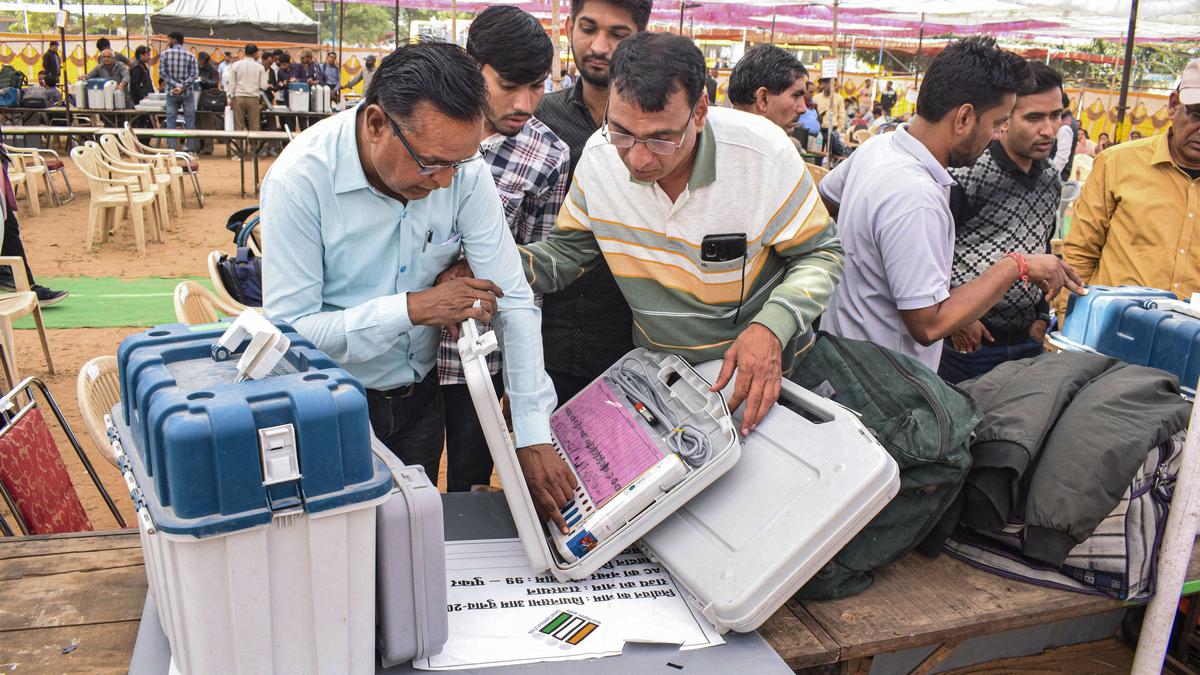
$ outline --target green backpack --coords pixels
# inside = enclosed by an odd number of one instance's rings
[[[16,69],[11,65],[4,65],[0,70],[0,89],[14,87],[20,89],[26,84],[27,79],[24,73]]]
[[[972,399],[914,359],[873,344],[822,333],[791,374],[789,379],[858,413],[862,421],[899,465],[901,484],[898,495],[823,568],[797,595],[804,599],[833,599],[860,593],[873,583],[872,571],[894,561],[915,548],[928,535],[955,500],[971,466],[970,442],[980,418]]]

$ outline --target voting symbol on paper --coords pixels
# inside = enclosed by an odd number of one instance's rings
[[[585,616],[571,612],[563,611],[558,611],[536,625],[529,633],[535,638],[543,640],[548,643],[557,642],[562,649],[569,649],[581,643],[601,625],[596,621]]]

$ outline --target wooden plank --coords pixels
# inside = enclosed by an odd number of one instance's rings
[[[1078,673],[1124,675],[1130,672],[1135,652],[1117,637],[1106,640],[1081,644],[1050,650],[1037,655],[1004,659],[948,671],[943,675],[1011,675],[1019,673],[1039,674],[1056,673]]]
[[[810,618],[812,629],[787,606],[781,608],[757,630],[767,642],[792,670],[818,665],[833,663],[838,660],[838,645]]]
[[[118,549],[63,553],[0,559],[0,581],[5,581],[73,572],[81,572],[128,567],[143,567],[143,558],[139,548],[120,548]]]
[[[64,553],[136,548],[141,548],[136,530],[115,530],[106,532],[92,533],[75,533],[67,535],[51,535],[45,536],[0,538],[0,560],[14,558]]]
[[[841,600],[820,602],[802,602],[803,607],[841,647],[841,659],[849,659],[944,642],[1117,609],[1124,605],[1112,599],[1038,587],[977,570],[944,555],[934,560],[911,553],[901,560],[877,572],[874,585],[862,594]]]
[[[961,642],[948,642],[940,645],[928,656],[919,663],[908,675],[928,675],[934,671],[945,659],[949,657]]]
[[[6,632],[0,635],[0,672],[33,673],[127,673],[138,628],[138,621],[128,621],[95,625],[47,628]]]
[[[141,616],[147,585],[144,567],[139,566],[24,577],[0,582],[0,632],[41,628],[138,620]],[[5,641],[0,635],[0,644]]]

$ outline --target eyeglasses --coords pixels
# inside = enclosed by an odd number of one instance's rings
[[[425,164],[416,153],[405,137],[398,124],[384,111],[384,116],[388,121],[396,135],[404,146],[410,156],[419,167],[418,171],[419,175],[433,175],[451,169],[456,171],[462,166],[482,157],[480,150],[470,157],[452,164]]]
[[[696,110],[694,106],[689,116],[678,142],[658,139],[640,139],[628,134],[612,131],[609,127],[606,108],[602,130],[602,134],[609,143],[620,149],[630,149],[637,143],[644,143],[650,152],[660,155],[670,155],[676,152],[683,144],[686,139],[687,129],[691,122]]]

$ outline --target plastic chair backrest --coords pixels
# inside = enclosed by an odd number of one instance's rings
[[[215,305],[214,298],[207,289],[191,280],[182,282],[176,286],[174,293],[174,304],[176,319],[181,323],[192,325],[214,323],[220,318]]]
[[[1078,199],[1081,193],[1082,187],[1080,184],[1074,181],[1069,181],[1063,184],[1060,200],[1062,205],[1068,205]]]
[[[1072,180],[1081,185],[1085,183],[1094,165],[1094,158],[1088,155],[1076,154],[1074,158],[1074,162],[1072,170]]]
[[[122,161],[128,161],[123,155],[118,141],[115,135],[106,134],[99,137],[99,143],[102,153],[113,160]]]
[[[863,143],[871,137],[871,132],[867,129],[860,129],[855,131],[853,135],[853,140],[857,143]]]
[[[109,441],[104,421],[104,415],[108,414],[119,401],[119,378],[116,356],[105,355],[93,358],[81,367],[77,380],[77,399],[83,419],[90,435],[103,456],[111,463],[115,464],[115,453]]]
[[[246,306],[236,300],[228,290],[225,285],[219,269],[219,262],[222,254],[220,250],[215,250],[209,253],[207,264],[210,276],[210,280],[215,290],[216,297],[227,307],[236,311],[232,312],[231,315],[235,315],[247,308]]]
[[[26,533],[34,535],[91,531],[93,527],[79,498],[43,415],[36,405],[30,405],[0,430],[0,481],[5,491],[5,498]]]

